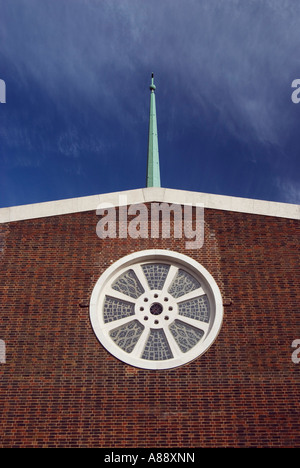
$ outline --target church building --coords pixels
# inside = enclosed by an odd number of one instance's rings
[[[74,448],[153,449],[169,450],[224,447],[241,448],[300,448],[300,373],[299,206],[290,204],[178,190],[161,187],[154,79],[152,74],[150,89],[149,137],[146,188],[0,209],[0,448]]]

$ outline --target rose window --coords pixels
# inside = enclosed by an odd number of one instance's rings
[[[133,253],[118,261],[105,271],[96,284],[91,297],[90,310],[91,323],[98,339],[109,352],[122,361],[135,366],[148,369],[164,369],[176,367],[187,363],[201,355],[210,347],[219,332],[223,313],[221,294],[213,278],[201,265],[185,255],[174,252],[159,250]]]

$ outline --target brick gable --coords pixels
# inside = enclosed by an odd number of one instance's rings
[[[202,249],[186,251],[184,239],[99,239],[96,234],[97,214],[91,211],[0,224],[1,292],[0,315],[0,337],[6,343],[6,364],[0,364],[0,447],[202,447],[300,447],[299,366],[291,361],[292,341],[300,337],[299,295],[299,221],[260,215],[205,209],[205,237]],[[98,341],[90,324],[88,303],[95,282],[111,263],[133,251],[156,248],[168,249],[183,253],[198,261],[213,275],[222,293],[224,304],[224,321],[218,338],[206,353],[189,364],[175,369],[155,371],[134,368],[112,357]]]

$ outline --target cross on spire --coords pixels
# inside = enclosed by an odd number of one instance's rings
[[[150,111],[149,128],[148,151],[147,170],[147,174],[146,187],[160,187],[160,176],[159,155],[158,142],[157,121],[156,112],[155,91],[156,87],[154,84],[154,75],[152,72],[152,76],[150,88],[151,93],[150,96]]]

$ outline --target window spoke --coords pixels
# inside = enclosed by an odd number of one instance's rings
[[[149,286],[146,278],[142,269],[142,265],[138,264],[136,265],[131,266],[131,268],[135,273],[139,280],[145,292],[149,290]]]
[[[146,344],[149,334],[149,330],[145,328],[142,333],[137,342],[131,354],[133,356],[139,358],[141,358],[142,354]]]
[[[179,346],[171,332],[168,327],[165,330],[165,332],[170,348],[173,355],[173,357],[175,357],[181,354],[181,351]]]
[[[113,321],[106,323],[103,327],[103,329],[107,332],[109,332],[114,329],[122,325],[128,324],[134,320],[134,316],[128,316],[128,317],[117,319]]]
[[[125,294],[110,287],[108,288],[107,289],[107,295],[113,298],[118,299],[121,301],[127,302],[134,304],[135,302],[135,300],[131,297]]]
[[[172,265],[171,265],[166,279],[163,287],[163,291],[166,292],[167,292],[175,277],[178,271],[178,269],[176,266]]]
[[[202,287],[201,287],[187,293],[184,295],[179,297],[178,299],[178,303],[180,303],[189,300],[194,299],[194,298],[202,296],[206,294]]]
[[[202,330],[206,334],[209,328],[209,323],[191,318],[184,316],[179,315],[178,318],[180,321],[192,326],[193,327]]]

